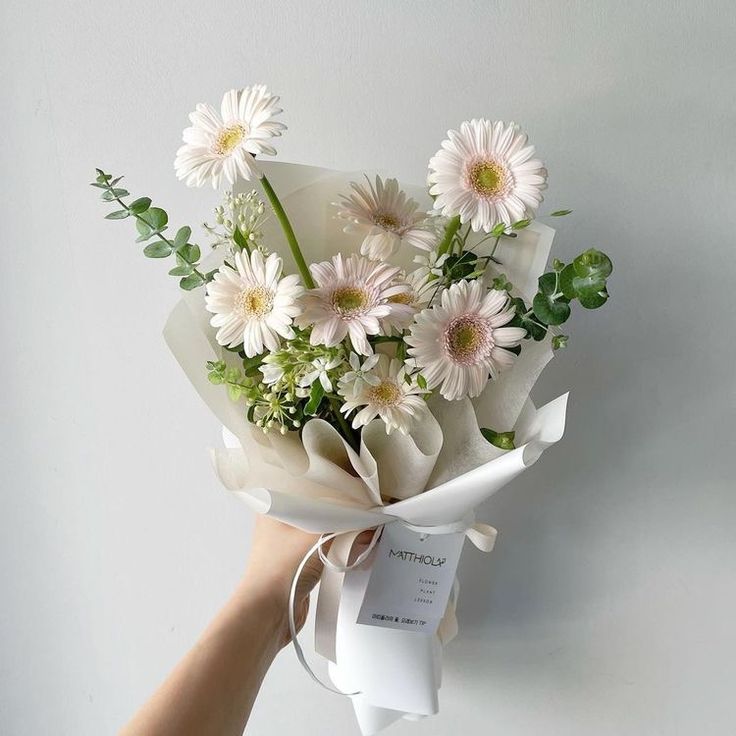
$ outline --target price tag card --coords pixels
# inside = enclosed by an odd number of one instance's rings
[[[357,621],[361,624],[433,634],[443,617],[452,588],[464,540],[464,533],[424,536],[406,528],[403,524],[397,522],[386,525],[375,551],[374,561]]]

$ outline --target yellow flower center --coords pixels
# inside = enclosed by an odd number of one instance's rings
[[[235,299],[234,310],[242,319],[262,318],[271,311],[273,303],[273,296],[269,290],[262,286],[257,286],[244,289]]]
[[[470,185],[475,192],[481,196],[486,197],[491,197],[503,194],[507,187],[509,178],[507,169],[502,165],[493,161],[481,160],[471,166],[468,173],[468,177]]]
[[[478,316],[470,314],[458,317],[451,321],[446,330],[444,336],[445,347],[449,356],[454,362],[469,365],[475,364],[483,357],[488,354],[493,346],[492,330],[485,320]]]
[[[247,133],[245,126],[238,123],[223,129],[219,134],[215,143],[214,148],[215,152],[221,155],[229,155],[237,145],[239,145]]]
[[[401,292],[388,298],[388,302],[392,303],[410,305],[413,303],[413,293],[410,291],[404,291],[406,292]]]
[[[370,402],[374,404],[378,404],[382,406],[392,406],[397,404],[401,397],[401,391],[395,382],[389,379],[383,379],[378,385],[370,387],[367,392],[367,397]]]
[[[335,310],[342,314],[353,314],[364,308],[368,303],[368,296],[364,289],[353,286],[337,288],[332,295],[332,303]]]
[[[394,215],[387,213],[377,213],[373,215],[372,220],[375,225],[385,230],[392,232],[398,232],[401,226],[401,224]]]

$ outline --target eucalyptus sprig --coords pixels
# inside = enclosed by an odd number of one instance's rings
[[[135,219],[138,235],[136,242],[142,243],[150,240],[143,250],[145,256],[151,258],[163,258],[175,255],[177,265],[169,271],[169,275],[180,278],[179,287],[188,291],[201,286],[211,280],[215,272],[204,273],[199,269],[201,252],[197,244],[190,242],[191,228],[187,226],[180,227],[172,241],[163,234],[168,228],[169,217],[166,211],[159,207],[154,207],[150,198],[144,196],[129,203],[123,200],[131,196],[127,190],[117,186],[123,177],[114,177],[100,169],[96,169],[97,176],[91,186],[102,189],[101,200],[106,203],[117,203],[121,208],[106,215],[104,219],[121,220],[131,217]]]

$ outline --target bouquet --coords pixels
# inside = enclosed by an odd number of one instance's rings
[[[316,168],[263,161],[285,130],[277,98],[262,85],[226,92],[219,110],[198,103],[175,159],[176,176],[190,186],[228,187],[211,223],[202,225],[212,249],[204,259],[188,225],[170,230],[167,212],[145,196],[133,200],[118,178],[99,169],[94,183],[103,201],[117,207],[106,218],[132,220],[146,257],[176,260],[169,272],[186,292],[165,327],[165,339],[193,385],[223,425],[223,446],[211,453],[221,483],[258,511],[322,536],[313,549],[326,563],[317,599],[315,650],[328,661],[329,684],[312,671],[293,630],[295,651],[308,671],[327,688],[351,696],[362,733],[373,734],[397,719],[428,716],[438,711],[442,646],[457,633],[455,572],[465,537],[485,552],[493,548],[496,531],[473,516],[478,505],[532,464],[563,435],[567,395],[536,409],[528,395],[546,363],[569,339],[559,331],[575,304],[593,310],[607,302],[611,261],[604,253],[590,248],[566,264],[556,259],[547,267],[554,229],[536,219],[549,175],[519,125],[474,118],[451,130],[428,164],[427,186],[400,186],[397,180],[371,171],[353,175]],[[355,561],[350,554],[358,533],[373,529],[372,543]],[[549,218],[568,216],[571,210],[557,210]]]

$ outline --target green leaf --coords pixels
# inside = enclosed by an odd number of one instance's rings
[[[538,280],[539,292],[535,296],[532,303],[533,314],[545,325],[556,325],[561,324],[567,320],[570,314],[569,299],[557,292],[558,284],[558,276],[553,272],[549,272],[542,275]]]
[[[169,256],[172,252],[170,245],[162,241],[157,241],[146,246],[143,251],[145,256],[151,258],[161,258]]]
[[[576,273],[579,277],[584,278],[591,276],[601,276],[606,279],[612,273],[613,267],[610,258],[604,253],[592,248],[584,252],[574,259],[573,263]]]
[[[490,231],[490,235],[495,237],[499,237],[503,235],[507,227],[506,223],[500,222]]]
[[[193,266],[186,264],[184,265],[180,265],[173,268],[168,272],[170,276],[175,276],[180,277],[189,276],[193,271]]]
[[[312,384],[309,400],[305,406],[304,413],[312,416],[316,414],[319,406],[324,396],[325,391],[320,381],[318,380]]]
[[[587,296],[586,303],[592,304],[601,301],[597,296],[606,290],[606,278],[612,271],[612,264],[608,256],[591,248],[579,256],[560,273],[560,288],[568,299],[576,298],[581,299]]]
[[[151,205],[151,199],[147,197],[142,197],[137,199],[129,205],[129,210],[135,214],[141,214],[149,209]]]
[[[569,337],[566,335],[559,334],[561,335],[556,335],[552,338],[551,345],[553,350],[563,349],[567,346]]]
[[[174,245],[176,249],[178,249],[187,243],[191,235],[191,228],[188,226],[183,226],[178,230],[174,239]]]
[[[106,215],[104,219],[114,220],[118,220],[128,218],[129,214],[127,210],[117,210]]]
[[[488,442],[501,449],[506,450],[510,450],[515,449],[514,438],[515,440],[515,431],[505,432],[497,432],[488,428],[481,428],[480,431],[483,436]]]
[[[570,214],[574,211],[570,209],[564,209],[562,210],[558,210],[554,212],[552,212],[550,216],[555,217],[560,217],[565,216]]]
[[[149,225],[144,221],[140,219],[136,218],[136,228],[139,233],[139,236],[136,240],[136,242],[142,242],[148,239],[153,236],[153,231]]]
[[[417,377],[417,384],[421,389],[426,390],[427,388],[427,383],[426,379],[422,374],[418,374]]]
[[[579,297],[579,302],[581,306],[587,309],[596,309],[605,304],[609,296],[606,288],[603,288],[600,292],[589,294],[584,294]]]
[[[242,250],[248,251],[248,243],[245,237],[237,226],[236,228],[235,226],[233,234],[233,240],[238,247]]]
[[[532,220],[530,219],[523,219],[516,222],[511,225],[513,230],[519,230],[523,229],[527,227],[531,224]]]
[[[168,222],[168,215],[163,209],[156,207],[150,207],[141,217],[149,224],[152,229],[159,231],[163,230]]]
[[[229,397],[232,401],[237,401],[240,397],[242,393],[242,389],[239,385],[235,384],[228,384],[227,389]]]
[[[532,305],[534,314],[544,325],[558,325],[564,323],[570,316],[570,307],[566,298],[562,297],[558,300],[554,300],[549,296],[539,292],[534,298]]]
[[[199,246],[195,244],[185,244],[177,249],[177,254],[185,261],[190,264],[198,262],[201,254]]]
[[[112,191],[111,189],[112,193],[115,197],[125,197],[129,196],[129,192],[127,190],[120,188],[113,188]]]
[[[115,196],[112,191],[111,191],[106,188],[106,189],[101,196],[101,199],[106,202],[110,202],[115,201]]]
[[[204,281],[200,275],[196,273],[192,273],[192,274],[180,280],[179,285],[183,290],[189,291],[202,285]]]

